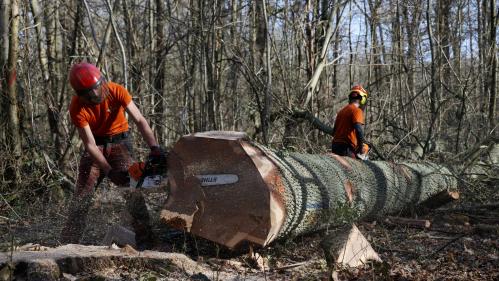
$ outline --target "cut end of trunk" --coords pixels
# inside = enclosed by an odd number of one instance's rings
[[[185,136],[178,141],[171,152],[168,160],[169,168],[170,194],[161,213],[161,220],[176,228],[186,228],[194,234],[226,246],[230,248],[235,248],[243,242],[248,242],[261,246],[265,246],[276,238],[285,217],[285,210],[282,197],[283,187],[276,167],[261,150],[248,143],[246,134],[235,132],[216,132],[197,133]]]
[[[368,241],[354,224],[342,227],[341,227],[329,233],[328,234],[321,243],[323,249],[325,254],[327,263],[331,268],[335,264],[340,264],[351,267],[357,267],[367,263],[370,260],[381,262],[379,255],[374,250]]]

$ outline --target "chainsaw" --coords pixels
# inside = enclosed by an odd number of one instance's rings
[[[142,188],[146,189],[162,187],[166,186],[167,181],[166,170],[166,164],[156,165],[152,164],[149,160],[145,162],[136,162],[131,165],[128,170],[130,177],[130,188]]]

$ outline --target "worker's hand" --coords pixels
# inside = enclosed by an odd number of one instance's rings
[[[148,162],[157,173],[160,174],[164,173],[166,170],[167,157],[167,153],[159,146],[151,146],[151,151],[148,158]]]
[[[357,147],[355,151],[356,154],[367,154],[369,150],[369,146],[368,145],[364,143],[360,143]]]
[[[361,143],[356,150],[356,157],[359,159],[364,160],[368,160],[368,158],[369,146],[367,144],[363,144]]]

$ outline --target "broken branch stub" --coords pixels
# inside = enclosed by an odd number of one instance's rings
[[[276,239],[295,236],[324,228],[397,212],[424,201],[442,191],[456,189],[457,181],[446,168],[430,163],[396,163],[380,161],[361,161],[332,154],[317,155],[277,152],[250,141],[243,132],[205,132],[185,136],[176,143],[168,158],[169,168],[170,194],[160,216],[163,221],[177,228],[185,228],[192,233],[231,248],[236,248],[242,241],[265,246]]]

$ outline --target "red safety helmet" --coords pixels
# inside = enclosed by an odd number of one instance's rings
[[[69,79],[72,87],[76,92],[80,92],[86,90],[94,88],[101,82],[102,75],[99,69],[95,65],[84,62],[73,65],[70,71]]]
[[[352,99],[360,99],[360,105],[365,105],[367,101],[368,93],[361,85],[356,85],[352,87],[349,94],[349,98]]]

